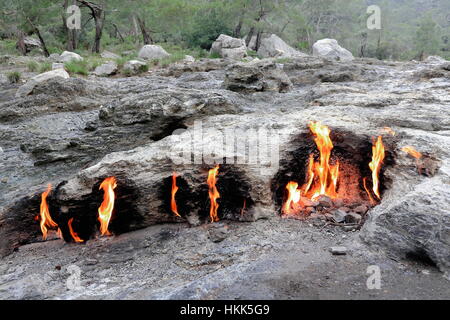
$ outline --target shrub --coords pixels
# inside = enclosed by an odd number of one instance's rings
[[[21,77],[21,73],[17,71],[12,71],[14,72],[10,72],[6,75],[9,82],[9,83],[13,84],[14,83],[18,83],[20,81]]]
[[[39,64],[35,61],[32,60],[27,63],[27,67],[28,71],[32,72],[36,72],[39,68]]]
[[[216,52],[214,52],[210,54],[209,57],[210,58],[212,59],[216,59],[221,58],[220,54]]]
[[[40,64],[38,70],[39,73],[43,73],[51,70],[52,68],[52,64],[49,62],[44,62]]]
[[[65,63],[64,66],[67,71],[71,74],[75,74],[88,75],[88,64],[85,60],[81,61],[73,60]]]

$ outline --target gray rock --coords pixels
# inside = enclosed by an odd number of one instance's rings
[[[103,64],[97,67],[93,73],[98,76],[108,76],[117,73],[118,69],[118,65],[114,62],[113,63],[112,61],[105,64]]]
[[[221,34],[212,45],[210,52],[212,54],[217,53],[223,58],[227,59],[238,60],[242,59],[247,56],[247,50],[244,40],[235,38],[222,34]]]
[[[127,62],[126,62],[123,67],[123,71],[131,75],[135,75],[141,73],[142,68],[146,66],[146,63],[138,60],[131,60]]]
[[[279,65],[272,61],[268,60],[261,61],[258,61],[246,63],[241,62],[234,64],[227,68],[223,86],[229,90],[241,92],[274,91],[272,92],[287,92],[291,89],[292,83]]]
[[[449,175],[436,176],[408,189],[392,190],[400,196],[391,197],[391,201],[387,201],[372,209],[368,220],[363,227],[361,236],[367,242],[374,246],[387,248],[391,252],[403,258],[410,256],[420,257],[425,260],[432,259],[442,271],[450,272],[450,198],[446,195],[449,181]],[[443,172],[450,172],[447,166]]]
[[[49,71],[35,76],[29,80],[17,90],[16,95],[16,97],[23,97],[30,94],[38,83],[46,81],[50,79],[57,78],[61,78],[66,79],[70,77],[68,73],[63,69],[54,69],[56,70]]]
[[[325,195],[322,195],[318,197],[317,201],[318,201],[320,206],[327,208],[329,208],[333,207],[333,202],[331,198]]]
[[[347,213],[346,212],[339,209],[333,212],[333,220],[338,223],[344,222],[347,215]]]
[[[348,250],[347,249],[346,247],[342,246],[336,246],[334,247],[330,247],[330,252],[334,255],[346,255]]]
[[[165,51],[161,46],[157,45],[144,45],[140,50],[138,56],[140,59],[147,60],[153,60],[162,59],[170,56],[170,54]]]
[[[257,53],[259,57],[266,58],[293,58],[297,57],[306,56],[306,54],[296,50],[284,42],[281,38],[274,34],[270,36],[262,39],[260,46]]]
[[[30,37],[25,37],[24,40],[25,47],[26,49],[26,53],[28,53],[32,51],[33,50],[37,50],[41,52],[42,52],[42,46],[40,41],[38,38]],[[17,48],[18,44],[18,42],[16,45]]]
[[[195,62],[195,58],[189,55],[185,55],[185,59],[184,57],[183,62],[188,63],[190,63]]]
[[[59,60],[59,61],[64,63],[72,61],[72,60],[76,61],[80,61],[84,60],[83,57],[82,57],[76,53],[67,51],[65,51],[60,55]]]
[[[341,47],[335,39],[323,39],[316,42],[313,46],[313,55],[322,57],[333,60],[345,62],[352,61],[354,58],[351,52]]]
[[[105,59],[113,59],[111,60],[119,59],[120,57],[120,56],[112,52],[108,51],[107,52],[106,50],[101,53],[101,57]]]
[[[360,215],[353,212],[350,212],[346,214],[345,218],[345,222],[348,223],[359,223],[361,220],[362,219]]]
[[[53,53],[51,54],[50,54],[49,58],[51,61],[55,61],[56,62],[60,60],[60,55],[57,53]]]
[[[62,63],[58,63],[54,62],[53,64],[52,62],[52,70],[60,69],[64,69],[64,64]]]

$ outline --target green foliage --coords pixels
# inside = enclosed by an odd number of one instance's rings
[[[38,70],[39,66],[39,65],[36,61],[32,60],[27,63],[27,68],[29,72],[36,72]]]
[[[0,42],[0,52],[4,54],[17,54],[18,52],[16,48],[16,41],[14,40],[6,39],[1,41]]]
[[[21,77],[21,73],[17,71],[11,71],[13,72],[8,72],[6,75],[9,83],[13,84],[14,83],[18,83],[20,81]]]
[[[190,29],[189,29],[183,34],[189,47],[199,47],[203,49],[209,50],[212,44],[220,34],[232,34],[231,28],[224,19],[223,13],[218,10],[218,8],[214,7],[213,8],[201,9],[197,12],[193,18],[193,23]]]
[[[81,61],[73,60],[64,64],[65,69],[71,74],[78,74],[87,76],[89,72],[89,68],[88,63],[86,60],[86,59]]]
[[[44,62],[40,64],[38,70],[39,73],[42,73],[52,70],[52,64],[49,62]]]
[[[415,43],[416,49],[420,55],[427,54],[436,54],[438,50],[439,42],[437,35],[438,35],[437,30],[437,26],[435,22],[428,13],[421,21],[418,29],[416,33]]]
[[[216,52],[212,52],[209,56],[210,59],[217,59],[221,58],[220,54]]]

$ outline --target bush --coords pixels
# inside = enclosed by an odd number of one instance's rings
[[[193,20],[194,24],[191,29],[184,36],[188,45],[191,47],[199,47],[203,49],[209,50],[214,42],[220,34],[232,34],[232,30],[226,24],[222,14],[220,10],[208,9],[204,10],[199,10],[195,16]]]
[[[52,64],[49,62],[44,62],[39,65],[39,70],[38,68],[39,73],[43,73],[51,70],[52,68]]]
[[[88,63],[85,61],[87,60],[79,61],[73,60],[65,63],[64,66],[67,71],[71,74],[79,74],[87,76],[89,72],[88,67]]]
[[[20,81],[21,77],[21,73],[17,71],[12,71],[14,72],[10,72],[6,75],[9,82],[9,83],[13,84],[14,83],[18,83]]]
[[[216,52],[214,52],[210,54],[209,57],[211,59],[217,59],[221,58],[220,54]]]
[[[39,64],[35,61],[32,60],[27,63],[27,67],[28,71],[32,72],[36,72],[39,68]]]

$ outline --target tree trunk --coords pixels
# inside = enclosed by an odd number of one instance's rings
[[[119,29],[115,23],[112,24],[115,29],[116,35],[118,35],[118,36],[122,43],[123,41],[124,43],[124,39]]]
[[[255,51],[258,51],[261,43],[261,41],[262,33],[263,33],[260,29],[257,33],[256,41],[255,46]]]
[[[22,31],[18,31],[18,41],[16,45],[16,47],[20,53],[24,56],[26,55],[27,51],[26,46],[24,41],[25,35]]]
[[[241,38],[241,31],[243,23],[243,19],[241,18],[238,23],[234,30],[233,35],[236,38]]]
[[[251,40],[253,36],[255,29],[255,27],[251,27],[246,39],[246,46],[248,47]]]
[[[77,30],[75,29],[69,29],[67,26],[67,12],[68,4],[69,0],[65,0],[64,5],[64,11],[62,16],[63,22],[63,28],[66,34],[67,34],[67,38],[66,49],[69,51],[73,51],[77,49]],[[72,0],[72,5],[76,5],[76,0]]]
[[[102,34],[105,18],[105,13],[104,6],[89,1],[83,0],[77,0],[79,3],[87,7],[91,11],[91,15],[94,19],[95,25],[95,36],[94,43],[92,48],[92,52],[99,53],[100,53],[100,45]]]
[[[28,22],[29,22],[32,27],[34,31],[37,35],[39,39],[43,50],[46,57],[49,57],[50,55],[47,48],[44,40],[41,34],[39,29],[33,24],[31,20],[27,17]]]
[[[137,21],[138,23],[143,37],[144,45],[152,44],[153,42],[153,41],[149,33],[149,31],[146,27],[145,25],[145,21],[140,18],[137,15]]]

